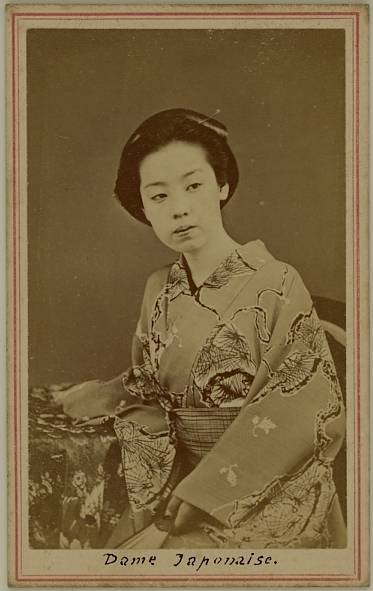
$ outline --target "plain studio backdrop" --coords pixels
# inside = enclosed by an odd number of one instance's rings
[[[30,385],[112,378],[130,366],[130,349],[147,277],[152,271],[174,260],[176,255],[161,244],[150,229],[131,218],[112,197],[120,155],[125,142],[140,122],[157,111],[180,106],[210,115],[220,108],[219,118],[228,126],[229,142],[237,158],[241,179],[234,197],[223,211],[226,230],[240,243],[260,238],[275,257],[296,267],[312,295],[345,301],[345,195],[344,30],[29,30],[27,43],[28,163],[29,374]]]

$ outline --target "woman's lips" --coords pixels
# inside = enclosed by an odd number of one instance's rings
[[[187,226],[181,226],[174,231],[174,234],[177,234],[184,233],[194,228],[196,226],[189,225]]]

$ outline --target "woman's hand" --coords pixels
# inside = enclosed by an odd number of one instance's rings
[[[181,533],[192,528],[203,519],[204,512],[192,505],[182,500],[175,496],[172,496],[168,504],[165,514],[167,516],[174,517],[174,525],[173,529],[174,533]]]
[[[83,383],[64,391],[59,392],[55,397],[55,402],[62,405],[64,412],[76,422],[85,422],[96,417],[114,414],[116,408],[124,397],[124,393],[121,379],[122,375],[109,382],[103,382],[96,380]]]

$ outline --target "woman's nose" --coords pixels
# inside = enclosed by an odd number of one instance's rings
[[[174,219],[182,217],[189,214],[190,209],[189,205],[188,196],[179,193],[174,195],[172,199],[172,215]]]

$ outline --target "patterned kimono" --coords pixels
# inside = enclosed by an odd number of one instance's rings
[[[343,441],[345,423],[342,396],[327,342],[308,293],[297,272],[290,266],[275,260],[259,240],[240,247],[227,257],[200,287],[195,288],[183,258],[153,274],[147,282],[140,318],[133,343],[132,368],[124,374],[122,399],[107,403],[107,414],[116,414],[114,426],[120,443],[131,516],[125,516],[121,527],[127,536],[149,523],[170,492],[201,510],[201,521],[195,525],[197,547],[287,548],[312,547],[339,547],[343,545],[344,525],[333,480],[332,463]],[[175,542],[168,547],[182,547],[183,542]]]

